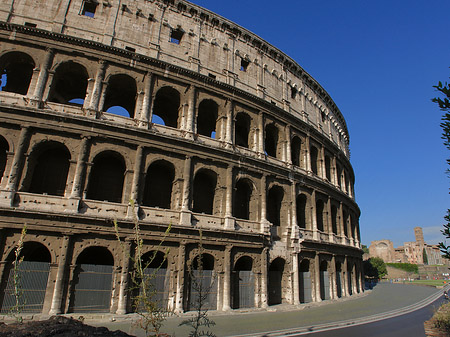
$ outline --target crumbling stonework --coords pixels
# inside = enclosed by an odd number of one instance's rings
[[[242,27],[186,1],[83,1],[1,0],[0,5],[0,69],[3,75],[0,96],[0,243],[1,311],[6,312],[8,304],[7,290],[13,250],[24,224],[28,229],[24,250],[24,267],[34,271],[39,284],[30,296],[26,310],[54,314],[69,312],[131,312],[129,278],[133,211],[140,220],[147,252],[156,248],[169,223],[173,228],[161,247],[170,249],[156,288],[169,309],[180,312],[191,309],[191,292],[188,267],[198,254],[199,229],[203,230],[204,264],[213,285],[209,305],[211,309],[226,310],[286,303],[295,304],[332,299],[363,291],[358,207],[354,199],[354,175],[349,159],[349,137],[344,117],[324,89],[292,59]],[[112,223],[115,218],[128,253],[117,243]],[[133,209],[129,204],[130,198],[138,205]]]

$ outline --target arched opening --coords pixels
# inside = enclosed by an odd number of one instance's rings
[[[5,170],[7,161],[7,154],[9,151],[9,145],[5,138],[4,139],[1,135],[0,137],[0,182],[1,182],[4,175]]]
[[[146,291],[150,291],[152,294],[152,301],[156,302],[159,308],[166,309],[168,305],[169,291],[169,283],[170,277],[168,274],[166,255],[160,251],[150,251],[142,256],[142,266],[144,269],[144,273],[146,276],[149,284],[146,288]],[[134,285],[136,291],[134,296],[135,300],[133,304],[134,308],[139,307],[141,311],[148,309],[143,304],[140,296],[139,296],[142,291],[142,287],[140,284],[141,280],[137,279]]]
[[[15,259],[15,249],[8,256],[3,277],[1,291],[1,314],[9,313],[10,309],[16,305],[16,299],[14,295],[14,278],[18,277],[21,294],[19,297],[19,306],[22,313],[38,313],[42,312],[47,286],[51,260],[51,256],[49,251],[43,244],[36,242],[25,242],[22,249],[19,259],[24,258],[19,264],[17,273],[14,272],[13,263]]]
[[[246,113],[240,112],[236,114],[235,123],[235,143],[237,146],[241,146],[247,148],[249,148],[249,144],[250,122],[250,118]]]
[[[0,75],[1,79],[0,88],[1,91],[9,92],[26,95],[29,87],[35,66],[33,59],[27,54],[20,52],[10,52],[0,57]]]
[[[134,114],[136,102],[137,88],[135,79],[127,75],[122,74],[118,74],[110,77],[107,88],[103,110],[107,112],[122,115],[126,117],[134,118]],[[124,108],[127,112],[127,116],[123,110],[119,110],[117,107]]]
[[[332,230],[333,234],[337,235],[338,234],[337,225],[337,210],[336,206],[332,205],[331,208],[331,214]]]
[[[172,188],[175,174],[174,166],[170,163],[162,159],[151,164],[147,170],[142,205],[146,206],[163,208],[164,209],[170,209],[171,207]]]
[[[73,283],[72,294],[70,301],[69,308],[69,312],[109,312],[111,303],[114,259],[108,248],[94,246],[84,249],[77,259],[72,282]]]
[[[342,297],[342,282],[341,277],[342,271],[342,267],[340,262],[336,261],[336,287],[337,297],[340,298]]]
[[[240,219],[244,219],[249,220],[250,218],[250,204],[252,193],[252,186],[250,182],[246,179],[239,179],[236,184],[234,201],[233,216]]]
[[[342,169],[339,164],[336,165],[337,175],[337,182],[340,189],[341,189],[342,185],[342,180],[341,182],[342,176]]]
[[[324,202],[320,199],[316,201],[316,212],[317,228],[318,230],[323,232],[324,230]]]
[[[270,189],[268,193],[267,204],[267,220],[272,223],[272,225],[277,227],[281,225],[281,208],[284,195],[283,188],[275,185]]]
[[[352,295],[353,293],[353,284],[352,280],[353,276],[353,267],[351,263],[348,263],[347,268],[347,277],[348,291],[349,295]]]
[[[317,175],[318,173],[318,150],[316,147],[312,146],[310,148],[310,154],[311,170],[313,173]]]
[[[91,170],[88,188],[86,196],[89,199],[119,203],[122,203],[123,183],[124,183],[125,165],[123,158],[115,152],[109,151],[105,151],[96,156],[93,162],[93,166]]]
[[[330,299],[330,284],[328,268],[328,262],[323,260],[320,264],[320,296],[322,300],[326,300]]]
[[[153,109],[153,115],[152,122],[170,127],[177,128],[178,126],[179,111],[180,101],[180,96],[179,92],[175,89],[171,87],[166,86],[158,90],[155,99]],[[163,123],[159,122],[161,119]]]
[[[277,158],[278,134],[278,128],[273,124],[268,124],[265,129],[265,151],[267,155]]]
[[[202,299],[202,309],[211,310],[217,310],[217,287],[216,276],[214,272],[214,256],[204,253],[203,254],[196,256],[192,262],[191,270],[187,277],[188,281],[187,284],[189,293],[187,297],[186,311],[194,310],[198,310],[199,299]]]
[[[200,170],[195,176],[193,186],[193,206],[192,211],[198,213],[213,214],[214,201],[216,185],[217,181],[217,175],[213,171],[207,170]]]
[[[51,86],[48,101],[64,104],[71,103],[77,105],[83,105],[86,95],[88,80],[89,76],[85,68],[81,65],[72,61],[61,63],[56,69]]]
[[[306,229],[306,211],[307,199],[306,195],[302,194],[299,194],[296,199],[296,205],[297,225],[301,228]]]
[[[216,130],[216,123],[218,116],[218,107],[217,103],[210,99],[206,99],[201,101],[198,108],[197,125],[197,133],[204,136],[215,138]]]
[[[271,305],[282,304],[282,283],[285,264],[285,260],[281,258],[276,258],[270,265],[268,275],[269,282],[268,283],[269,299],[268,304]]]
[[[312,286],[310,268],[310,263],[308,259],[304,259],[300,262],[299,267],[299,276],[300,290],[299,288],[300,303],[308,303],[312,302]]]
[[[31,177],[29,192],[40,194],[46,194],[60,196],[64,196],[71,156],[69,152],[65,146],[59,143],[53,142],[47,142],[42,144],[31,154],[29,166]]]
[[[345,237],[349,238],[348,233],[348,214],[344,209],[343,214],[343,223],[344,233]]]
[[[232,309],[245,308],[249,308],[254,307],[254,278],[252,270],[253,262],[251,258],[247,256],[243,256],[236,261],[232,275]]]
[[[350,237],[356,240],[357,239],[356,234],[356,226],[355,221],[353,216],[350,216],[350,224],[351,230]]]
[[[292,138],[291,145],[291,160],[293,165],[296,166],[300,167],[301,165],[301,141],[299,137],[296,136]]]
[[[331,160],[329,156],[325,156],[325,166],[326,178],[330,183],[331,181]]]

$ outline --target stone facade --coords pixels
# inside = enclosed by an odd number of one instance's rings
[[[170,248],[158,288],[169,309],[179,312],[192,309],[188,267],[198,254],[199,228],[203,232],[204,268],[211,273],[212,291],[210,309],[226,310],[286,303],[295,304],[336,298],[363,291],[358,207],[354,199],[354,175],[349,159],[349,136],[344,118],[326,91],[292,59],[251,32],[213,13],[185,1],[86,1],[0,0],[0,68],[3,75],[0,96],[0,266],[2,311],[6,311],[8,279],[14,249],[23,227],[27,226],[23,260],[42,274],[41,292],[31,299],[28,311],[51,313],[106,311],[120,313],[130,312],[129,279],[133,215],[140,220],[146,251]],[[116,219],[125,250],[116,239],[112,222]],[[169,224],[172,229],[160,248],[159,243]]]

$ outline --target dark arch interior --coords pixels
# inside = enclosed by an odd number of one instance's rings
[[[236,184],[236,188],[234,202],[234,216],[237,218],[249,220],[250,212],[250,200],[252,192],[252,188],[248,181],[244,180],[245,179],[240,179]]]
[[[243,256],[236,261],[234,268],[235,271],[252,271],[253,261],[250,257],[246,256]]]
[[[235,126],[235,144],[238,146],[243,146],[241,147],[249,148],[249,139],[248,141],[250,129],[250,117],[246,114],[242,112],[240,112],[236,115]]]
[[[266,126],[265,131],[265,150],[268,156],[277,157],[277,152],[278,134],[278,130],[276,126],[272,124],[270,124]]]
[[[292,164],[296,166],[300,166],[301,162],[301,157],[300,159],[301,153],[301,141],[299,137],[294,137],[291,142],[291,156]]]
[[[301,228],[302,228],[306,229],[306,209],[307,199],[305,195],[301,194],[297,196],[296,201],[296,205],[297,225]]]
[[[51,263],[51,255],[49,251],[43,244],[36,242],[24,242],[22,250],[20,254],[24,261],[41,262],[46,262]],[[15,249],[9,255],[8,260],[13,261],[15,258]]]
[[[203,170],[198,172],[195,176],[193,186],[193,211],[198,213],[213,214],[214,198],[217,179],[216,175],[214,172],[207,170]]]
[[[284,271],[285,261],[285,260],[281,258],[277,258],[270,264],[269,269],[269,271]]]
[[[327,180],[331,182],[331,160],[329,156],[325,156],[325,168],[326,176]]]
[[[64,104],[76,99],[84,101],[86,94],[88,79],[88,74],[85,68],[81,65],[71,61],[63,63],[57,67],[51,86],[49,97],[49,101]]]
[[[317,229],[320,231],[324,231],[324,203],[323,201],[319,199],[316,203],[316,211]]]
[[[124,109],[128,112],[129,117],[134,118],[134,114],[135,108],[137,91],[136,82],[133,78],[127,75],[121,74],[111,76],[108,82],[108,86],[106,91],[106,95],[103,110],[109,112],[114,113],[116,110],[109,108],[116,107],[120,107]]]
[[[171,208],[172,185],[174,180],[175,172],[173,165],[165,161],[157,161],[148,167],[144,190],[144,195],[142,203],[144,206],[157,207],[167,209]]]
[[[311,165],[311,169],[313,173],[317,175],[318,173],[318,162],[317,164],[318,158],[318,150],[316,147],[312,146],[311,145],[310,151]]]
[[[162,269],[166,269],[168,264],[167,263],[166,255],[163,252],[159,251],[151,251],[149,252],[148,252],[142,256],[142,262],[144,267],[152,268],[156,269],[160,268]]]
[[[327,271],[328,269],[328,262],[326,261],[322,261],[320,264],[320,271]]]
[[[204,253],[200,256],[202,257],[201,262],[202,260],[202,269],[205,270],[214,270],[214,258],[213,256],[209,254]],[[194,270],[198,270],[199,269],[199,265],[200,257],[199,255],[194,258],[192,267]]]
[[[197,133],[205,136],[215,138],[214,136],[216,131],[216,123],[218,116],[218,107],[217,103],[210,99],[206,99],[201,101],[198,108],[197,125]]]
[[[332,205],[331,210],[331,211],[332,229],[333,233],[337,235],[337,210],[336,206]]]
[[[161,118],[165,126],[176,128],[178,127],[178,123],[180,100],[180,96],[179,92],[175,89],[171,87],[164,87],[159,89],[156,95],[153,108],[153,115]]]
[[[345,210],[343,213],[343,220],[344,234],[347,238],[348,236],[348,226],[347,228],[348,222],[348,214]]]
[[[310,264],[310,263],[308,259],[303,259],[300,264],[299,267],[299,271],[302,272],[309,272]]]
[[[11,92],[26,95],[30,84],[33,73],[33,70],[35,66],[33,59],[27,54],[20,52],[11,52],[4,55],[0,58],[0,76],[2,79],[0,86],[0,91]],[[2,82],[6,79],[6,83]]]
[[[95,247],[89,247],[83,250],[80,254],[77,259],[77,264],[83,264],[104,265],[110,265],[110,266],[114,265],[114,259],[112,254],[107,248],[103,247],[93,246]]]
[[[5,172],[5,171],[7,159],[7,153],[9,150],[9,145],[6,140],[2,137],[0,135],[0,182]]]
[[[279,186],[273,186],[269,191],[268,195],[267,206],[267,220],[272,223],[273,226],[280,226],[281,222],[281,207],[284,194],[283,189]]]

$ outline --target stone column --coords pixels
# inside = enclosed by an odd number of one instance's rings
[[[72,190],[70,198],[78,199],[82,198],[83,182],[86,171],[86,164],[88,157],[90,146],[90,137],[86,137],[82,137],[80,149],[77,161],[74,179]]]
[[[67,278],[65,274],[66,269],[67,265],[67,260],[71,243],[71,238],[68,234],[63,237],[60,253],[57,270],[52,300],[51,304],[51,308],[48,315],[56,315],[62,313],[62,301],[65,281]]]
[[[193,136],[196,132],[196,123],[193,122],[197,119],[195,118],[196,110],[196,106],[195,108],[196,103],[197,89],[195,86],[191,86],[189,90],[188,107],[188,109],[187,120],[185,124],[186,130],[184,131],[187,131],[186,136],[188,138],[193,138]]]
[[[352,269],[352,286],[353,294],[355,294],[357,293],[357,289],[356,272],[356,265],[354,262]]]
[[[103,81],[102,84],[102,90],[99,103],[98,106],[98,111],[100,112],[104,110],[104,106],[106,97],[106,95],[109,83],[105,81]]]
[[[191,182],[192,170],[192,158],[187,155],[184,163],[183,180],[182,201],[182,205],[180,215],[180,221],[179,219],[181,225],[191,225],[191,215],[192,213],[190,209]]]
[[[297,305],[301,304],[300,303],[299,289],[300,289],[299,275],[298,264],[299,266],[298,259],[298,255],[295,251],[292,255],[292,269],[293,289],[293,299],[292,304]]]
[[[229,99],[228,101],[227,99],[227,105],[228,109],[227,110],[226,129],[226,133],[225,142],[230,145],[234,144],[233,143],[233,131],[234,111],[234,104],[233,100]]]
[[[298,227],[297,218],[297,208],[296,200],[297,194],[296,189],[296,185],[294,180],[292,180],[290,181],[291,185],[291,201],[292,199],[291,206],[291,211],[292,217],[291,221],[292,227],[293,229]]]
[[[24,159],[24,155],[28,147],[31,134],[29,126],[26,126],[22,128],[19,136],[19,140],[17,144],[13,159],[13,161],[9,175],[6,190],[11,192],[10,197],[11,203],[11,207],[14,202],[14,194],[17,189],[23,167]]]
[[[106,62],[102,60],[100,60],[96,75],[94,84],[91,96],[89,107],[90,110],[97,111],[99,108],[99,104],[101,96],[102,90],[102,86],[104,78],[106,66]]]
[[[144,81],[144,88],[142,104],[141,110],[139,118],[139,126],[147,129],[152,120],[153,93],[154,77],[153,73],[146,73]]]
[[[342,269],[343,269],[343,296],[349,296],[348,277],[348,261],[346,256],[344,256],[344,261]]]
[[[45,57],[40,69],[39,75],[36,84],[35,90],[33,96],[31,97],[31,101],[34,101],[38,106],[41,105],[42,98],[44,93],[46,83],[48,78],[49,70],[53,61],[54,55],[54,50],[50,48],[47,48]]]
[[[328,197],[327,206],[326,204],[327,210],[327,231],[329,235],[329,240],[330,242],[334,242],[334,238],[332,224],[332,220],[331,203],[331,199],[332,198]]]
[[[331,299],[333,299],[338,298],[337,293],[337,281],[336,272],[337,274],[336,268],[336,264],[335,257],[333,254],[331,261],[330,271],[331,271],[330,281],[331,289]]]
[[[142,172],[143,154],[143,146],[139,145],[137,148],[135,158],[135,163],[133,177],[131,191],[131,198],[135,203],[135,205],[138,205],[140,200],[139,195],[139,189]]]
[[[183,296],[184,290],[185,258],[185,254],[186,244],[183,240],[180,244],[178,253],[177,270],[176,287],[175,313],[183,313]]]
[[[258,120],[259,127],[258,152],[261,157],[264,157],[264,115],[262,111],[260,111],[259,114],[259,122]]]
[[[223,311],[227,311],[231,310],[231,304],[230,306],[231,300],[231,252],[232,246],[228,245],[225,247],[224,256],[224,267],[223,290],[223,305],[222,309]]]
[[[292,165],[291,143],[291,129],[289,125],[286,125],[285,130],[285,135],[286,139],[285,144],[285,151],[286,155],[285,157],[285,161],[288,165]]]
[[[323,145],[322,145],[320,149],[320,168],[319,166],[320,172],[318,172],[321,178],[326,179],[325,161],[325,153]]]
[[[309,172],[311,172],[311,165],[310,148],[310,137],[308,136],[306,137],[305,146],[305,154],[306,170]]]
[[[314,189],[311,198],[312,203],[311,207],[312,219],[312,224],[313,238],[314,240],[318,240],[319,239],[319,235],[317,225],[317,221],[316,202],[316,192]]]
[[[225,229],[234,230],[235,226],[235,220],[232,215],[232,205],[233,199],[232,201],[233,187],[233,166],[229,165],[226,172],[226,195],[225,216]]]
[[[267,205],[266,207],[267,201],[267,179],[265,174],[261,178],[261,184],[260,188],[261,192],[260,198],[261,208],[260,225],[260,229],[262,234],[268,234],[270,228],[269,223],[267,219]]]
[[[318,254],[315,255],[314,263],[314,267],[315,273],[314,272],[315,290],[316,302],[320,302],[322,301],[320,291],[321,284],[320,283],[320,258]]]
[[[132,239],[126,239],[123,244],[122,266],[119,292],[118,307],[116,313],[122,315],[127,313],[128,293],[129,285],[128,287],[129,281],[129,276],[128,278],[130,267],[130,257],[132,253]]]
[[[260,294],[261,302],[261,307],[263,308],[267,308],[268,306],[268,249],[269,248],[265,247],[262,252],[261,259],[261,296]]]

